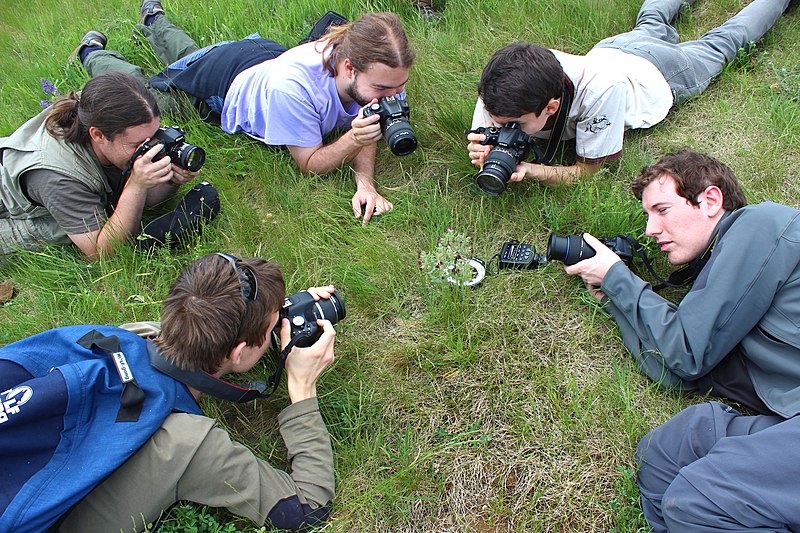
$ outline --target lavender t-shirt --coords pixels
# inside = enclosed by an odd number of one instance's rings
[[[321,146],[323,137],[336,128],[349,129],[351,121],[357,116],[360,106],[354,102],[345,110],[337,92],[335,80],[322,65],[324,41],[309,43],[289,49],[278,57],[250,67],[236,76],[227,92],[221,118],[222,129],[229,133],[243,132],[269,145],[291,145],[303,147]]]

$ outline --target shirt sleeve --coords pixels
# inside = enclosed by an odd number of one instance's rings
[[[53,171],[37,169],[26,172],[23,176],[22,186],[31,201],[44,207],[67,234],[80,234],[89,233],[99,230],[105,223],[107,219],[103,198],[78,181],[67,176]]]
[[[485,109],[482,99],[479,97],[476,102],[472,118],[471,129],[475,129],[487,126],[491,119]]]
[[[709,261],[693,284],[692,289],[677,306],[656,294],[649,285],[637,277],[622,263],[615,264],[607,273],[601,288],[614,305],[609,310],[620,326],[626,345],[645,372],[655,380],[665,373],[674,381],[678,379],[693,381],[709,372],[756,327],[772,305],[774,297],[798,263],[796,248],[783,240],[780,233],[773,233],[757,217],[750,217],[743,213],[720,238]]]
[[[208,417],[181,413],[171,414],[149,441],[127,461],[76,505],[63,522],[59,531],[65,532],[145,530],[148,524],[155,523],[176,501],[187,500],[215,507],[224,507],[236,514],[263,525],[272,509],[282,500],[294,498],[311,508],[320,508],[330,502],[334,495],[333,455],[329,436],[319,411],[316,397],[289,406],[279,414],[280,429],[286,444],[292,473],[274,468],[242,444],[232,441],[228,433]]]
[[[178,484],[177,495],[179,500],[188,500],[216,507],[225,507],[235,514],[248,518],[259,524],[263,524],[271,510],[282,500],[296,495],[301,503],[315,508],[326,505],[334,496],[333,458],[329,435],[320,415],[316,398],[290,405],[279,416],[280,431],[286,445],[292,474],[274,468],[254,455],[248,448],[231,440],[227,432],[217,427],[210,431],[188,465]]]
[[[576,125],[576,155],[578,160],[587,163],[595,163],[618,158],[622,155],[623,140],[625,128],[625,113],[628,94],[625,82],[617,81],[612,83],[601,93],[592,97],[587,95],[586,108],[581,110],[580,117]]]

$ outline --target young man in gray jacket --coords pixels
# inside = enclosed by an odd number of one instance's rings
[[[654,238],[673,265],[686,265],[698,274],[689,293],[677,305],[656,294],[650,285],[632,273],[611,250],[587,233],[584,238],[597,255],[564,268],[569,275],[579,275],[616,321],[624,343],[643,372],[666,388],[704,393],[736,401],[760,415],[746,417],[722,403],[712,402],[690,407],[647,435],[636,450],[640,465],[638,480],[645,515],[655,531],[747,530],[754,528],[785,531],[800,529],[800,448],[794,445],[800,437],[800,211],[770,202],[749,206],[731,169],[712,158],[687,149],[667,156],[641,173],[632,186],[648,220],[646,234]]]

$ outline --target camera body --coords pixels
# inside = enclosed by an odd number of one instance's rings
[[[486,193],[492,195],[499,195],[506,189],[507,183],[518,164],[527,158],[534,143],[533,138],[523,131],[518,122],[510,122],[501,127],[492,126],[477,128],[466,133],[476,133],[485,135],[485,139],[479,144],[495,146],[485,158],[483,167],[478,174],[476,180],[479,187]]]
[[[559,236],[552,233],[549,238],[546,257],[548,261],[553,260],[561,261],[568,266],[596,255],[596,251],[588,245],[582,236],[576,235]],[[633,259],[634,253],[632,246],[626,234],[608,238],[597,239],[618,255],[626,265],[630,265]]]
[[[313,296],[305,290],[286,297],[283,308],[279,312],[280,319],[276,327],[276,333],[280,332],[280,325],[283,318],[287,318],[290,323],[292,339],[300,337],[295,346],[308,347],[314,344],[322,334],[322,328],[315,322],[319,319],[327,320],[334,324],[345,317],[346,313],[344,304],[336,291],[327,299],[321,298],[316,302]]]
[[[385,139],[392,153],[398,156],[403,156],[412,153],[417,147],[417,140],[409,122],[410,109],[406,100],[395,96],[381,98],[378,103],[371,104],[364,107],[363,114],[365,118],[376,114],[380,115],[380,126]]]
[[[205,151],[200,147],[190,144],[185,141],[185,135],[182,130],[176,127],[160,127],[157,132],[136,151],[132,160],[134,160],[149,150],[154,146],[161,144],[162,148],[151,160],[156,161],[168,156],[172,162],[182,168],[194,172],[200,170],[205,161]]]

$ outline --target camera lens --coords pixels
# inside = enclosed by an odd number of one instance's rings
[[[177,164],[183,168],[194,172],[200,170],[205,161],[205,151],[200,147],[186,143],[184,143],[178,148],[177,153],[178,159]]]
[[[403,118],[387,121],[385,127],[384,136],[389,147],[393,154],[400,156],[404,156],[413,152],[417,147],[417,140],[408,120]]]
[[[569,266],[588,258],[593,257],[596,253],[594,249],[590,247],[582,237],[577,235],[559,236],[552,233],[549,238],[546,257],[548,261],[553,260],[560,261]]]
[[[320,319],[327,320],[334,324],[345,317],[346,311],[343,302],[335,291],[328,299],[320,298],[320,300],[316,301],[312,313],[315,319]]]
[[[281,319],[286,318],[290,321],[292,337],[299,333],[304,335],[295,342],[297,347],[310,347],[321,337],[323,330],[315,322],[319,319],[327,320],[334,324],[345,317],[345,305],[336,291],[328,299],[320,298],[317,302],[306,290],[286,297],[284,306],[279,315]],[[281,325],[280,320],[274,329],[279,334]]]
[[[478,173],[476,181],[478,186],[486,193],[490,195],[500,195],[506,188],[507,183],[515,169],[518,161],[516,152],[512,154],[509,149],[502,147],[496,147],[490,151],[484,162],[482,170]]]

